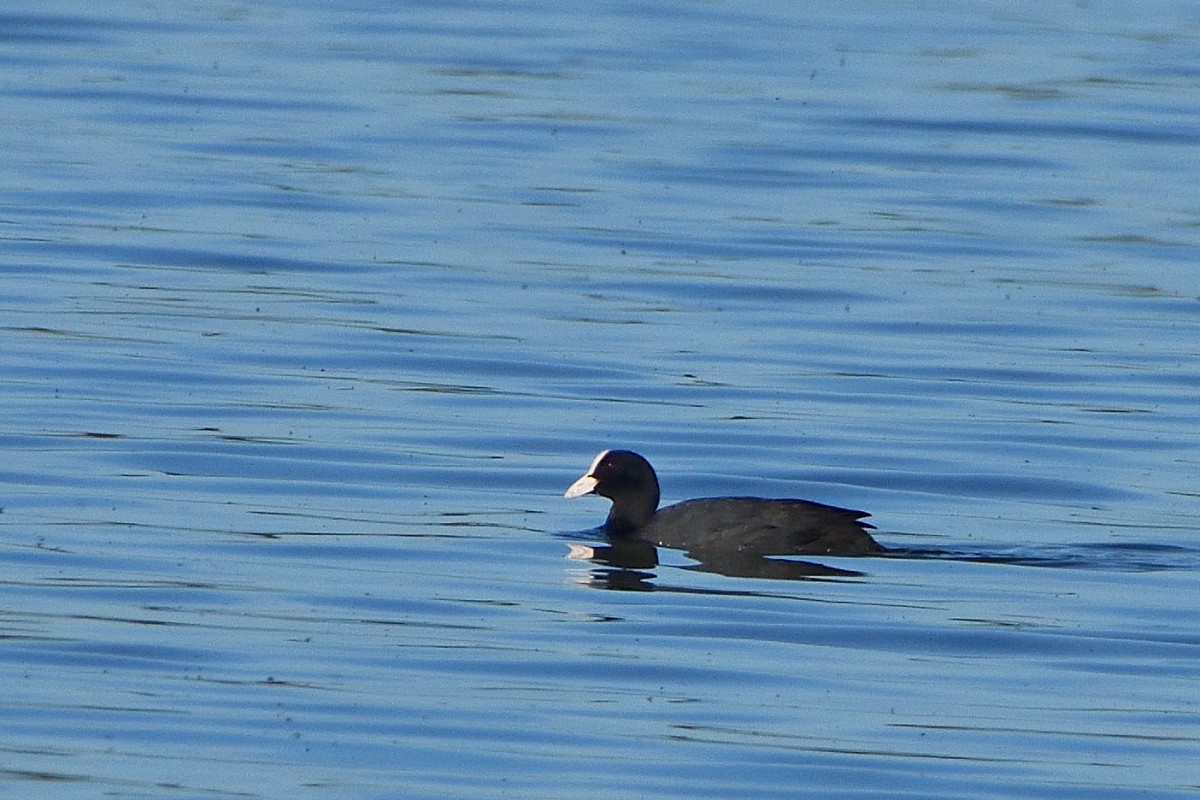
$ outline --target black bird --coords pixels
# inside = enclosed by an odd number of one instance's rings
[[[613,503],[603,528],[613,542],[638,541],[685,551],[700,556],[707,554],[858,556],[885,551],[866,531],[875,527],[861,521],[868,513],[799,499],[768,499],[748,497],[725,497],[688,500],[659,509],[660,489],[655,471],[645,458],[629,450],[606,450],[598,455],[586,473],[565,492],[566,499],[593,493],[610,499]]]

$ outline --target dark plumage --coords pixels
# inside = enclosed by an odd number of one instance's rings
[[[610,499],[613,503],[603,529],[612,539],[634,539],[693,553],[741,553],[767,555],[827,555],[842,556],[878,553],[884,550],[866,531],[874,527],[861,521],[868,513],[803,500],[731,497],[688,500],[659,509],[660,489],[655,471],[645,458],[629,450],[607,450],[598,455],[587,472],[565,492],[567,499],[593,493]]]

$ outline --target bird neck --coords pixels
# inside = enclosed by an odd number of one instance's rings
[[[648,524],[655,513],[659,502],[659,493],[656,486],[651,493],[621,497],[619,501],[614,499],[604,527],[611,536],[630,536]]]

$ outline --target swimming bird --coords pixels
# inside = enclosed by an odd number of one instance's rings
[[[864,555],[885,551],[866,531],[875,527],[862,521],[868,513],[799,499],[768,499],[752,497],[725,497],[694,499],[659,508],[660,486],[654,469],[643,456],[628,450],[605,450],[598,455],[585,473],[567,489],[564,498],[593,494],[608,498],[613,503],[602,529],[612,541],[641,541],[698,554],[819,555],[839,556]]]

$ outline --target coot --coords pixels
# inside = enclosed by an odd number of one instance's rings
[[[869,513],[797,499],[768,499],[745,497],[705,498],[685,501],[659,509],[660,489],[655,471],[643,456],[628,450],[606,450],[598,455],[586,473],[565,492],[566,499],[593,493],[610,499],[613,503],[603,528],[609,537],[620,541],[633,539],[694,553],[736,553],[782,555],[861,555],[882,552],[883,548],[866,532],[874,526],[861,521]]]

